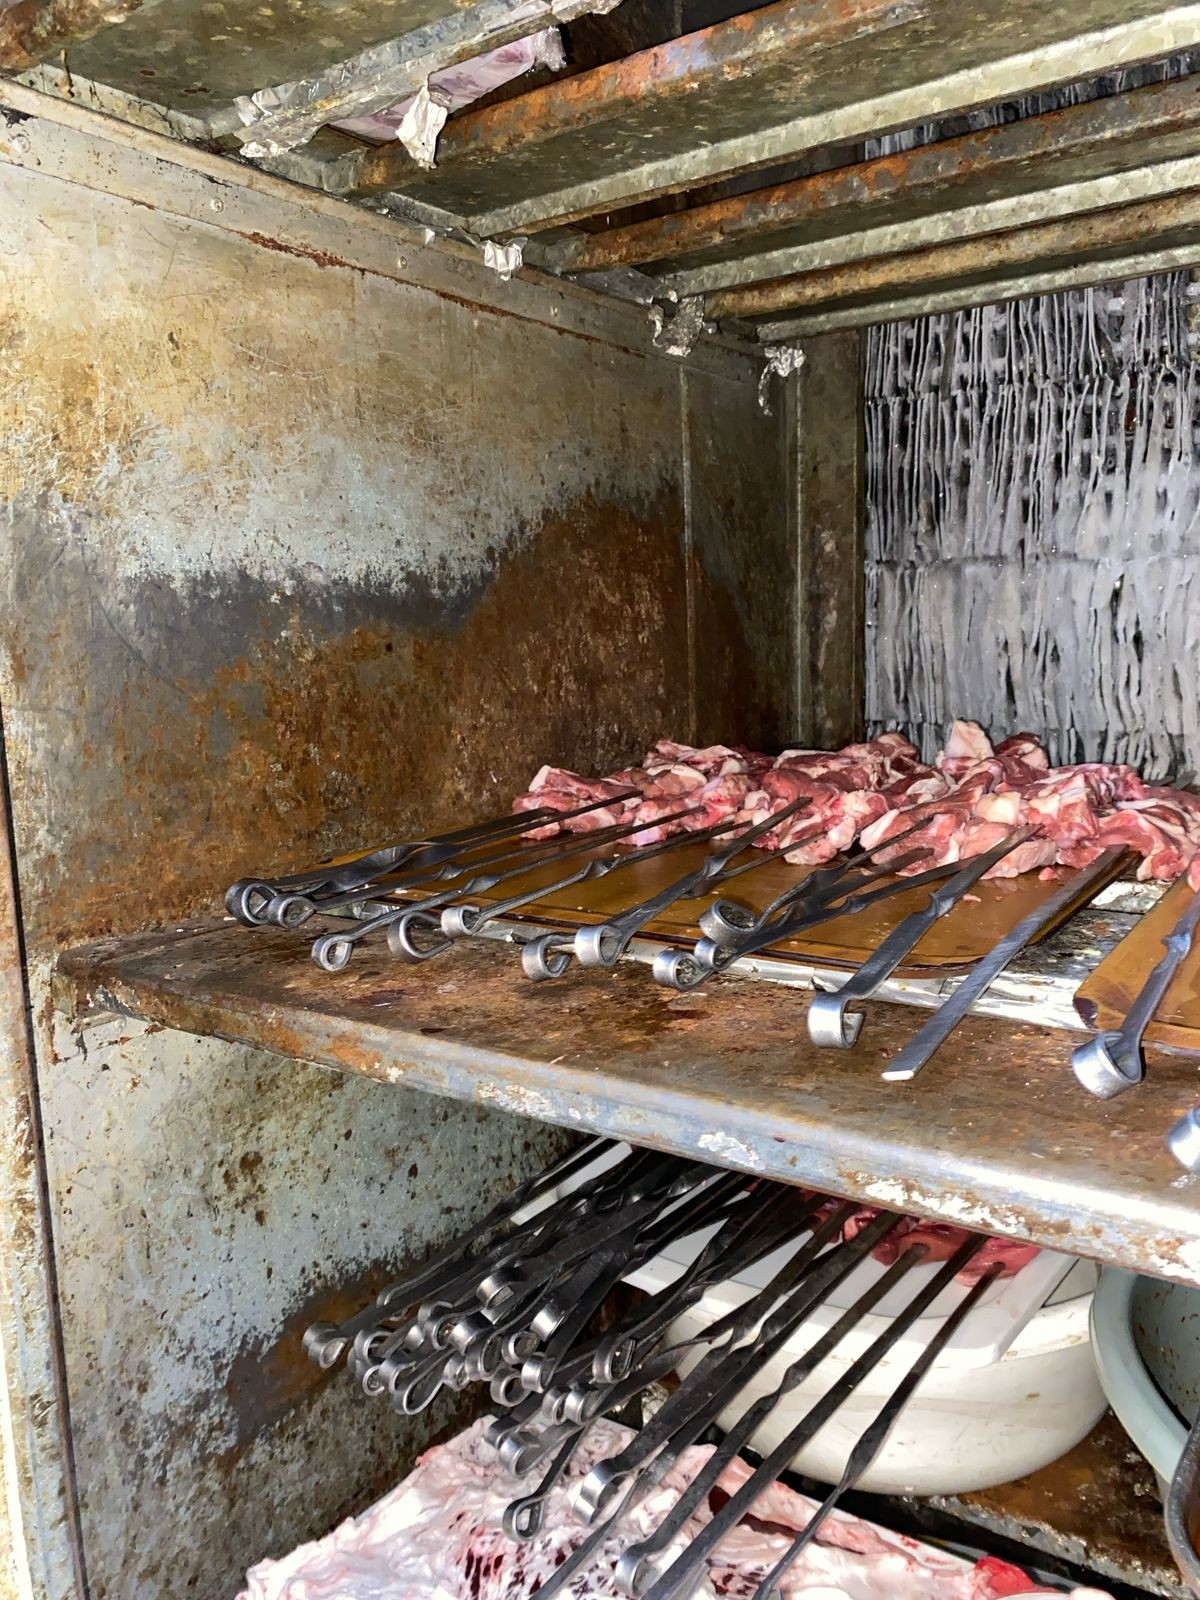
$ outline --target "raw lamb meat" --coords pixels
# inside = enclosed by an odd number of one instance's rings
[[[918,1242],[927,1247],[929,1261],[946,1261],[972,1236],[969,1231],[950,1224],[906,1216],[872,1252],[873,1257],[885,1265],[891,1265],[905,1249]],[[976,1255],[958,1275],[959,1281],[970,1285],[994,1267],[1000,1267],[1000,1277],[1015,1276],[1038,1255],[1038,1246],[994,1237],[987,1237]],[[845,1239],[852,1239],[880,1214],[880,1207],[864,1206],[855,1211],[841,1230]],[[837,1202],[831,1202],[828,1209],[836,1208]]]
[[[323,1539],[301,1546],[280,1560],[266,1559],[251,1569],[239,1600],[528,1600],[588,1531],[572,1517],[568,1506],[574,1485],[595,1462],[619,1452],[632,1438],[630,1430],[605,1420],[592,1427],[561,1484],[551,1492],[542,1531],[526,1544],[509,1540],[501,1530],[502,1508],[520,1491],[483,1438],[486,1418],[421,1457],[409,1478],[359,1517],[346,1521]],[[989,1558],[974,1564],[835,1510],[782,1583],[785,1600],[988,1600],[1039,1591],[1018,1568]],[[756,1503],[752,1515],[723,1540],[692,1600],[747,1600],[813,1513],[817,1503],[777,1483]],[[621,1548],[649,1535],[712,1453],[709,1446],[687,1448],[663,1481],[623,1522],[565,1591],[579,1600],[618,1600],[612,1573]],[[744,1482],[752,1470],[738,1458],[722,1474],[712,1494],[719,1505]],[[690,1541],[713,1513],[704,1503],[685,1526],[680,1543]],[[1076,1590],[1071,1600],[1110,1600],[1098,1590]]]
[[[577,819],[545,824],[530,836],[545,839],[562,830],[586,832],[631,819],[643,825],[631,841],[638,846],[728,820],[752,826],[803,796],[809,806],[757,840],[760,848],[782,852],[789,862],[814,865],[828,860],[858,841],[886,864],[888,841],[919,828],[900,850],[923,846],[928,853],[902,870],[914,874],[986,853],[1020,827],[1033,833],[989,870],[989,878],[1088,865],[1106,849],[1122,845],[1142,856],[1139,877],[1171,879],[1185,872],[1194,888],[1200,888],[1200,795],[1146,785],[1128,765],[1088,762],[1053,769],[1034,734],[1018,733],[994,745],[975,722],[955,721],[934,766],[923,765],[910,742],[894,732],[833,751],[789,749],[774,758],[739,747],[719,744],[701,748],[663,739],[647,753],[641,764],[596,780],[562,769],[543,766],[527,792],[514,800],[514,810],[545,806],[563,813],[592,799],[614,801]],[[638,792],[631,801],[616,800],[628,788]],[[664,821],[685,807],[689,815]]]

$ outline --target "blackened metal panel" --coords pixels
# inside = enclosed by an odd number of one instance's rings
[[[808,340],[799,380],[798,453],[798,532],[800,571],[801,730],[804,741],[818,747],[834,747],[862,736],[864,707],[863,434],[860,335],[852,330]]]
[[[791,741],[796,727],[797,556],[789,512],[794,466],[786,387],[773,381],[765,392],[770,411],[761,408],[754,386],[704,374],[687,373],[685,379],[690,534],[692,545],[696,736],[701,744],[737,738],[757,748],[776,750]]]

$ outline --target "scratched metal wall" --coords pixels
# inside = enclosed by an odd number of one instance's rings
[[[264,199],[257,227],[166,209],[175,177],[147,159],[139,204],[104,191],[140,183],[135,157],[30,124],[18,160],[0,137],[0,553],[0,685],[40,1056],[40,1087],[78,1483],[92,1596],[113,1600],[231,1596],[247,1561],[319,1532],[395,1479],[448,1411],[405,1424],[314,1373],[298,1354],[298,1334],[313,1316],[342,1314],[391,1264],[422,1251],[546,1156],[561,1136],[534,1123],[358,1081],[209,1040],[107,1024],[77,1037],[50,1016],[46,977],[55,949],[90,936],[211,910],[228,879],[504,803],[544,758],[591,770],[628,759],[660,734],[787,737],[764,684],[790,671],[782,626],[760,646],[746,554],[729,561],[725,544],[753,546],[788,579],[782,432],[754,410],[754,370],[732,355],[690,389],[677,364],[612,340],[482,308],[466,292],[438,294],[321,249],[281,244],[280,202]],[[756,482],[754,503],[709,515],[727,438]],[[722,672],[696,628],[721,621]]]

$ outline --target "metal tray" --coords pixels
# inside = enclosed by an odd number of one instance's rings
[[[963,971],[986,954],[1018,921],[1056,890],[1058,882],[1041,880],[1035,872],[1015,878],[986,881],[977,886],[974,898],[956,907],[927,933],[897,975],[914,977]],[[709,846],[684,844],[666,855],[601,879],[549,894],[506,919],[544,928],[598,923],[665,888],[672,881],[698,866]],[[913,888],[849,917],[837,918],[771,947],[771,957],[838,968],[859,966],[902,918],[925,905],[930,889]],[[777,858],[715,891],[761,910],[784,888],[803,880],[812,869]],[[698,918],[714,895],[679,902],[644,930],[643,939],[690,943],[698,937]],[[1045,933],[1051,932],[1078,908],[1078,902],[1069,904]],[[562,874],[562,868],[546,867],[539,880],[549,883]],[[500,890],[470,897],[484,904],[503,897]],[[536,888],[540,877],[531,873],[524,883]]]

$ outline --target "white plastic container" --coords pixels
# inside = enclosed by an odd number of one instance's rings
[[[1106,1405],[1092,1356],[1087,1323],[1097,1269],[1044,1251],[1017,1276],[999,1281],[967,1318],[903,1412],[861,1488],[882,1493],[960,1493],[1014,1480],[1055,1460],[1091,1431]],[[953,1288],[940,1297],[792,1462],[794,1470],[822,1482],[837,1482],[852,1447],[962,1290]],[[775,1410],[751,1441],[760,1453],[771,1449],[838,1380],[937,1266],[918,1267]],[[717,1420],[729,1428],[753,1401],[776,1386],[786,1367],[807,1349],[883,1269],[871,1260],[863,1262]],[[722,1285],[674,1323],[668,1341],[684,1339],[765,1284],[777,1263],[770,1257],[748,1273],[744,1282]],[[673,1267],[662,1256],[630,1279],[650,1292],[671,1280],[684,1265],[684,1245]],[[700,1236],[686,1242],[689,1259],[703,1241]],[[698,1353],[683,1359],[680,1372],[689,1371]]]

